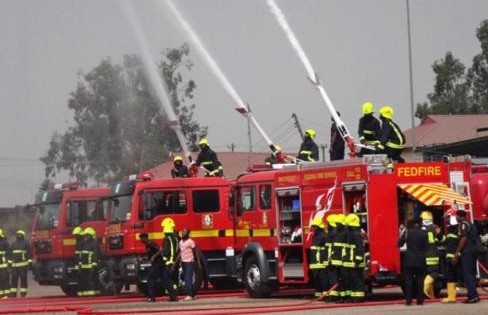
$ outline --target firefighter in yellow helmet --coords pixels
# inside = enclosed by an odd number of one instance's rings
[[[198,155],[196,160],[195,165],[205,168],[207,177],[223,177],[223,167],[221,163],[218,159],[217,154],[210,148],[209,144],[208,139],[204,138],[199,141],[200,151]]]
[[[188,168],[183,162],[183,158],[180,156],[175,156],[173,160],[174,167],[171,170],[171,174],[172,178],[184,178],[189,177],[189,172]]]
[[[314,217],[311,223],[311,227],[313,231],[313,236],[312,245],[310,249],[310,253],[309,266],[315,286],[315,298],[322,296],[325,291],[326,293],[325,286],[327,280],[326,269],[328,262],[326,250],[325,246],[326,236],[324,231],[325,227],[324,223],[321,217]]]
[[[363,302],[365,297],[364,282],[363,274],[365,266],[365,250],[360,227],[360,218],[355,214],[351,213],[346,216],[345,221],[347,228],[347,239],[345,247],[346,248],[343,262],[344,274],[344,284],[346,292],[347,301],[355,303]]]
[[[8,261],[9,245],[7,240],[2,229],[0,229],[0,298],[7,297],[10,293],[10,288],[8,268]]]
[[[380,134],[378,140],[380,141],[376,145],[376,152],[385,154],[391,159],[400,163],[404,163],[406,161],[400,156],[405,147],[405,137],[398,125],[392,120],[394,113],[393,108],[389,106],[385,106],[380,109],[380,119],[382,123]]]
[[[178,301],[177,282],[178,273],[177,270],[177,265],[176,267],[175,262],[179,249],[178,241],[179,242],[177,234],[175,232],[175,224],[172,218],[166,218],[162,221],[161,225],[163,229],[164,236],[162,244],[161,254],[163,261],[163,286],[167,291],[169,295],[169,300],[173,302]]]
[[[316,136],[316,132],[312,129],[307,129],[304,134],[303,141],[300,147],[297,159],[301,161],[311,162],[315,162],[319,160],[319,154],[318,147],[314,140]]]
[[[342,214],[336,214],[332,219],[335,226],[331,236],[332,247],[331,250],[329,268],[329,276],[331,279],[333,285],[337,285],[335,289],[331,290],[329,298],[325,300],[328,301],[343,302],[346,298],[346,291],[344,291],[344,286],[343,282],[344,278],[343,259],[343,254],[345,250],[345,243],[347,240],[347,233],[345,229],[345,216]]]
[[[428,240],[428,244],[426,252],[426,256],[427,274],[424,280],[424,291],[425,295],[429,298],[434,298],[434,289],[435,281],[438,279],[440,270],[439,271],[439,266],[440,260],[438,248],[439,238],[439,233],[437,233],[435,227],[433,223],[433,217],[432,212],[428,211],[423,211],[420,216],[422,220],[422,229],[427,232]]]
[[[24,298],[27,294],[27,290],[28,286],[27,281],[27,274],[28,270],[32,263],[31,254],[31,249],[29,243],[25,239],[25,232],[23,229],[19,229],[16,233],[16,239],[10,248],[9,264],[11,265],[11,279],[10,296],[15,297],[17,296],[19,282],[20,280],[20,295]]]
[[[358,131],[359,139],[362,144],[370,146],[374,146],[379,143],[378,139],[380,134],[380,123],[378,119],[374,115],[374,105],[370,102],[366,102],[362,105],[362,109],[363,115],[359,121]],[[374,154],[376,151],[369,149],[365,148],[361,148],[359,156],[363,156],[365,154]]]
[[[78,285],[80,279],[81,281],[81,277],[79,277],[79,269],[81,261],[81,258],[83,246],[83,229],[79,226],[77,226],[73,229],[72,234],[73,235],[75,242],[75,249],[73,262],[74,264],[74,268],[76,272],[76,276],[78,280]],[[78,290],[77,293],[78,294],[82,291]]]
[[[92,296],[97,295],[97,291],[96,282],[100,256],[98,243],[96,237],[96,231],[91,227],[86,227],[80,234],[83,236],[83,240],[81,248],[80,260],[78,265],[79,271],[79,279],[78,283],[79,285],[78,296]]]

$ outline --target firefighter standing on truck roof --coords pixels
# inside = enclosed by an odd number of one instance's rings
[[[79,287],[78,296],[93,296],[97,294],[96,287],[97,271],[99,259],[99,247],[97,243],[95,230],[91,227],[86,227],[81,233],[83,236],[83,240],[81,250],[79,265]]]
[[[365,266],[365,260],[364,258],[365,250],[361,233],[359,216],[355,214],[348,214],[345,219],[345,222],[347,226],[347,232],[346,253],[343,264],[346,276],[345,283],[348,299],[348,301],[355,303],[363,302],[365,297],[364,284],[364,276],[363,274]]]
[[[312,273],[312,277],[315,285],[315,298],[321,297],[326,290],[325,285],[327,281],[327,275],[326,270],[328,259],[325,245],[326,237],[324,232],[325,226],[323,220],[319,217],[313,218],[311,226],[313,231],[313,236],[312,245],[310,249],[310,254],[309,267]]]
[[[206,177],[223,177],[223,169],[222,165],[218,159],[217,155],[209,146],[208,140],[205,138],[199,141],[200,152],[197,157],[195,164],[198,166],[203,166],[206,170]]]
[[[162,256],[163,264],[163,286],[167,291],[169,295],[169,301],[174,302],[178,301],[177,282],[178,272],[177,267],[175,264],[175,260],[178,253],[179,248],[178,243],[179,241],[174,229],[175,225],[174,221],[170,218],[165,218],[162,222],[163,231],[164,235],[162,248],[160,252]]]
[[[163,262],[160,252],[160,247],[155,243],[149,240],[148,235],[145,231],[139,235],[140,240],[144,245],[146,249],[148,259],[151,263],[151,267],[149,269],[147,287],[147,302],[155,302],[155,286],[158,279],[161,278],[164,269]]]
[[[330,148],[329,146],[330,161],[339,160],[343,160],[344,158],[345,145],[344,140],[341,135],[334,120],[332,119],[331,131]],[[340,116],[340,112],[337,112],[337,115]]]
[[[17,295],[19,282],[20,280],[20,296],[24,298],[27,294],[27,290],[28,286],[27,281],[27,274],[28,270],[32,263],[31,256],[31,249],[29,243],[25,239],[25,232],[23,229],[19,229],[16,233],[16,239],[10,248],[10,254],[8,263],[12,266],[11,272],[11,276],[10,297],[16,297]]]
[[[0,298],[6,298],[10,293],[10,285],[8,269],[8,263],[9,245],[7,240],[4,234],[2,229],[0,229]]]
[[[301,161],[310,162],[315,162],[319,160],[319,154],[318,147],[314,140],[316,136],[316,132],[312,129],[307,129],[304,134],[304,138],[302,143],[300,147],[298,156],[296,158]]]
[[[383,106],[380,110],[380,117],[382,124],[380,134],[378,140],[380,141],[376,145],[376,152],[385,154],[391,159],[400,163],[404,163],[406,161],[400,156],[405,147],[405,137],[398,125],[392,120],[394,113],[393,108],[389,106]]]
[[[362,107],[363,116],[359,119],[358,133],[361,144],[371,146],[375,146],[380,141],[378,140],[380,133],[380,123],[378,119],[374,115],[374,105],[370,102],[365,102]],[[376,152],[374,150],[365,148],[361,148],[359,155],[360,157],[366,154],[373,154]]]
[[[456,216],[456,210],[452,208],[446,211],[447,219],[447,234],[445,243],[446,253],[447,277],[447,292],[448,296],[440,301],[443,303],[455,303],[457,294],[456,289],[456,284],[459,279],[459,267],[455,258],[455,254],[459,244],[459,237],[458,233],[459,229],[459,225]]]
[[[428,246],[426,252],[426,256],[427,274],[424,280],[424,293],[429,299],[434,298],[434,289],[435,281],[439,276],[439,263],[438,238],[440,233],[436,229],[433,223],[433,217],[431,211],[424,211],[421,213],[422,223],[422,229],[426,231],[428,236]]]
[[[176,156],[173,160],[174,167],[171,170],[171,174],[172,178],[184,178],[189,177],[189,171],[187,166],[183,164],[183,158],[180,156]]]

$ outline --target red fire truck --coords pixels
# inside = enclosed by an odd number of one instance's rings
[[[35,197],[36,216],[34,220],[31,239],[34,259],[33,270],[35,280],[41,285],[51,285],[60,286],[64,293],[71,296],[76,296],[77,290],[77,279],[74,270],[74,253],[75,241],[72,231],[74,227],[79,226],[83,228],[90,226],[96,230],[97,236],[101,239],[105,231],[106,225],[107,203],[100,202],[100,198],[109,196],[109,188],[96,188],[78,189],[78,184],[74,183],[58,185],[54,189],[38,193]]]

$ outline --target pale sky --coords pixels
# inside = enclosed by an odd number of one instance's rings
[[[137,49],[125,17],[115,0],[0,0],[0,183],[0,208],[31,202],[44,176],[43,164],[37,160],[48,150],[50,137],[54,131],[64,131],[72,122],[72,114],[67,107],[68,94],[76,88],[78,70],[89,71],[107,56],[119,62],[123,54],[134,53]],[[390,105],[395,108],[395,119],[403,129],[410,128],[410,110],[406,11],[406,0],[277,0],[315,69],[320,75],[327,93],[354,137],[362,103],[368,100],[377,106]],[[325,105],[306,77],[305,70],[263,0],[181,0],[175,2],[193,26],[241,97],[250,104],[256,118],[274,142],[293,152],[297,150],[300,139],[289,118],[295,111],[303,127],[317,130],[318,144],[327,144],[329,140],[330,116]],[[481,50],[474,33],[481,21],[488,18],[488,0],[410,0],[415,103],[425,100],[433,85],[432,63],[450,51],[469,68],[473,56]],[[232,100],[193,49],[191,57],[195,64],[191,76],[197,83],[195,102],[197,106],[196,119],[208,127],[211,146],[218,151],[228,151],[227,146],[234,142],[238,151],[248,151],[246,122],[234,109]],[[177,46],[188,40],[167,10],[161,10],[160,0],[138,0],[132,2],[141,21],[155,60],[165,48]],[[265,150],[264,142],[253,132],[254,151]]]

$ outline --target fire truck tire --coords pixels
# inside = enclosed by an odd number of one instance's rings
[[[63,292],[65,294],[70,297],[76,297],[78,289],[76,285],[72,285],[64,284],[66,285],[61,285],[61,289]]]
[[[271,294],[272,288],[267,284],[262,282],[264,276],[257,260],[254,256],[250,256],[247,260],[245,264],[244,275],[244,281],[246,289],[250,297],[257,298],[262,298],[267,297]]]

